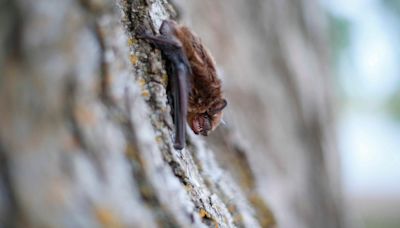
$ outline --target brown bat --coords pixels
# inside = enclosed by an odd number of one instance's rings
[[[159,30],[160,35],[152,35],[147,33],[141,29],[138,33],[138,38],[146,39],[162,51],[163,55],[167,61],[167,71],[169,75],[170,92],[173,100],[173,117],[176,129],[174,147],[176,149],[183,149],[185,142],[185,125],[186,119],[195,134],[201,134],[205,136],[219,125],[222,117],[222,110],[227,106],[227,101],[223,98],[221,88],[221,82],[218,78],[214,61],[208,50],[204,47],[199,38],[190,31],[187,27],[179,25],[174,21],[170,20],[164,20]]]

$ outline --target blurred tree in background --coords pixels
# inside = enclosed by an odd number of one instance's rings
[[[388,100],[387,104],[387,108],[389,112],[394,118],[396,120],[400,122],[400,85],[399,85],[397,90]],[[395,27],[397,30],[397,34],[400,35],[400,1],[398,0],[382,0],[382,3],[385,8],[391,13],[392,13],[396,21]],[[394,47],[397,48],[397,52],[400,57],[400,48],[398,45]]]

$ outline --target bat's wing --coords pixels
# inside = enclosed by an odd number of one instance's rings
[[[173,65],[173,73],[170,77],[171,91],[173,98],[174,114],[173,112],[174,118],[175,127],[176,132],[174,146],[175,149],[183,149],[185,145],[186,123],[188,107],[188,93],[189,95],[188,81],[189,71],[187,65],[182,62]]]
[[[152,43],[163,52],[164,57],[168,60],[169,66],[167,67],[169,70],[169,80],[171,92],[173,99],[173,116],[175,127],[175,137],[174,148],[179,150],[183,149],[185,145],[186,123],[188,108],[188,99],[190,87],[189,86],[189,78],[191,74],[191,69],[185,53],[180,42],[167,36],[163,35],[154,36],[144,33],[140,34],[137,38],[145,39]]]

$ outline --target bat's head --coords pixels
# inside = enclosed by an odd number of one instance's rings
[[[199,113],[197,112],[189,112],[188,115],[188,122],[191,128],[195,134],[200,134],[206,136],[207,136],[209,132],[214,130],[219,124],[221,120],[223,114],[222,110],[226,107],[227,103],[225,99],[222,99],[212,104],[206,112]]]

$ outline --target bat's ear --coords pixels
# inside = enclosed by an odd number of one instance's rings
[[[220,100],[213,105],[208,112],[209,115],[212,116],[222,111],[227,105],[227,101],[224,99],[222,99]]]

